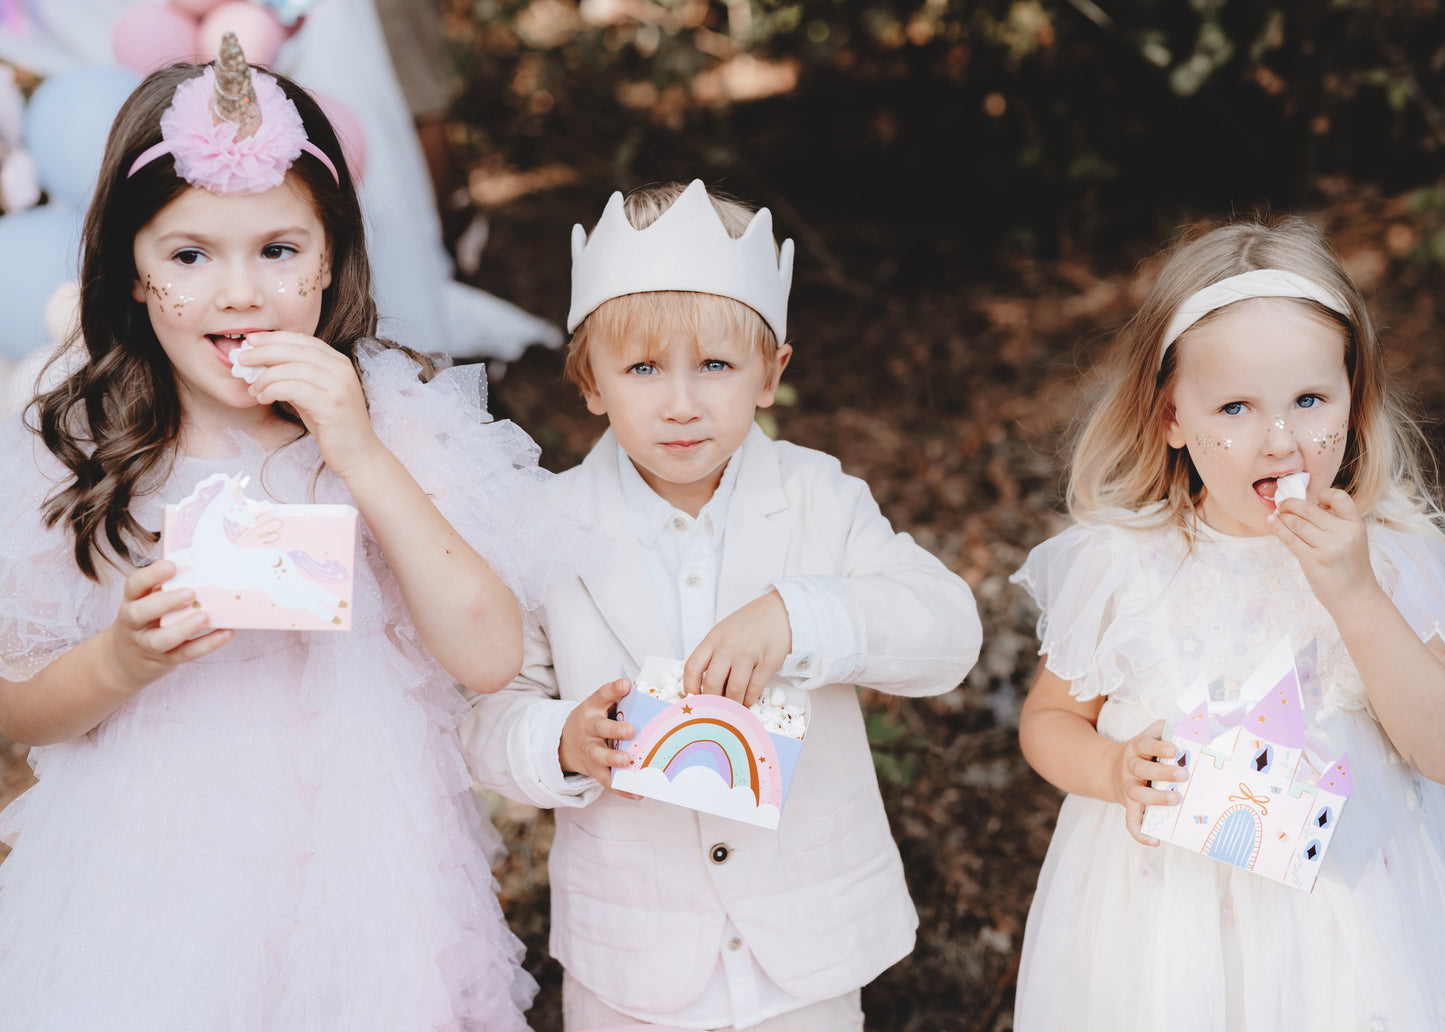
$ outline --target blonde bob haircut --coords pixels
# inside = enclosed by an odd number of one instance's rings
[[[585,393],[596,389],[589,360],[592,346],[614,347],[626,340],[640,340],[652,346],[677,333],[696,337],[704,327],[722,327],[757,350],[774,373],[779,342],[762,317],[752,308],[732,298],[691,291],[652,291],[621,296],[604,302],[580,323],[570,339],[563,374]],[[688,184],[675,182],[645,186],[633,191],[624,198],[624,212],[633,228],[643,230],[657,220],[682,194]],[[756,211],[739,200],[708,190],[708,196],[727,233],[736,240],[743,235]]]
[[[1223,308],[1205,315],[1160,357],[1162,339],[1174,314],[1192,294],[1223,279],[1256,269],[1277,269],[1303,275],[1346,301],[1347,316],[1306,299],[1272,299],[1305,307],[1340,329],[1351,395],[1350,425],[1335,486],[1349,492],[1362,515],[1415,530],[1430,529],[1439,534],[1438,515],[1423,474],[1424,437],[1390,388],[1381,347],[1359,291],[1344,270],[1340,258],[1318,228],[1297,216],[1268,221],[1242,221],[1214,228],[1174,245],[1140,308],[1115,339],[1105,368],[1103,394],[1086,418],[1071,464],[1067,498],[1071,515],[1138,526],[1175,524],[1192,535],[1194,510],[1202,502],[1203,484],[1186,450],[1170,448],[1165,436],[1172,414],[1179,353],[1194,331],[1217,317]]]

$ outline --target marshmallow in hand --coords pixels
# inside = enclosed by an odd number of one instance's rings
[[[1308,472],[1300,471],[1277,478],[1274,499],[1276,508],[1283,500],[1292,498],[1304,501],[1306,497],[1306,491],[1310,477]]]
[[[229,356],[231,361],[231,375],[253,385],[263,370],[260,366],[255,367],[243,364],[242,357],[246,352],[254,350],[253,346],[247,341],[243,339],[240,345],[232,351]]]

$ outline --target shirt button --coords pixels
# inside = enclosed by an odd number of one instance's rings
[[[809,669],[811,665],[811,660],[807,658],[803,658],[797,662],[796,669],[800,671],[805,671]]]
[[[701,578],[695,574],[686,576],[685,583],[687,587],[695,589],[699,587],[701,583]]]
[[[679,516],[672,519],[672,525],[676,530],[683,531],[686,527],[686,521],[683,517]]]
[[[727,948],[732,951],[740,949],[742,945],[742,941],[740,937],[734,936],[727,941]]]
[[[725,863],[729,857],[730,853],[730,849],[726,844],[718,843],[711,848],[710,854],[710,858],[713,863],[719,865]]]

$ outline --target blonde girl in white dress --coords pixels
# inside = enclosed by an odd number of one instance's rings
[[[1111,378],[1075,449],[1068,488],[1074,526],[1037,547],[1014,578],[1038,601],[1042,660],[1021,717],[1020,743],[1031,766],[1067,793],[1027,922],[1015,1016],[1017,1032],[1184,1028],[1212,1032],[1445,1029],[1445,540],[1420,475],[1419,437],[1388,385],[1386,361],[1359,291],[1320,232],[1298,219],[1269,224],[1233,223],[1176,246],[1116,347]],[[1182,692],[1201,677],[1216,702],[1238,698],[1241,683],[1286,635],[1294,646],[1308,735],[1333,757],[1348,749],[1355,786],[1310,894],[1153,838],[1140,829],[1146,806],[1170,806],[1178,796],[1148,784],[1185,778],[1162,734]],[[1307,498],[1274,500],[1278,477],[1309,472]]]

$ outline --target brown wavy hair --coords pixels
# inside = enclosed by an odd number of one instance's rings
[[[1243,221],[1209,228],[1174,245],[1140,307],[1114,341],[1104,375],[1104,394],[1088,415],[1069,467],[1068,502],[1071,514],[1138,526],[1174,524],[1190,534],[1194,509],[1203,499],[1203,484],[1186,450],[1170,448],[1166,436],[1177,375],[1177,343],[1160,357],[1163,336],[1174,314],[1192,294],[1220,280],[1255,269],[1277,269],[1301,274],[1347,301],[1344,316],[1308,299],[1281,299],[1307,308],[1339,328],[1345,340],[1345,363],[1351,390],[1350,428],[1335,485],[1351,494],[1362,515],[1417,528],[1439,519],[1424,474],[1425,441],[1390,383],[1382,349],[1361,294],[1322,231],[1303,218],[1288,216],[1265,221]],[[1225,309],[1217,309],[1193,325],[1204,326]]]
[[[95,193],[85,219],[82,242],[79,328],[50,364],[59,367],[73,360],[68,353],[82,341],[87,360],[51,389],[40,392],[27,411],[27,423],[73,476],[48,496],[43,510],[47,527],[63,522],[73,535],[76,564],[89,579],[100,580],[99,563],[134,563],[138,547],[154,544],[157,534],[140,526],[129,510],[133,498],[158,484],[169,473],[179,440],[182,412],[174,374],[152,328],[144,304],[133,300],[135,235],[190,186],[176,174],[172,156],[163,155],[128,177],[127,173],[139,154],[161,140],[160,119],[180,84],[203,73],[204,65],[178,64],[154,72],[139,85],[120,109],[109,135]],[[356,343],[376,335],[377,319],[358,197],[334,129],[312,96],[286,77],[268,71],[296,106],[309,139],[332,159],[339,182],[317,158],[303,152],[286,175],[306,189],[325,228],[333,272],[331,285],[324,291],[316,336],[357,364]],[[275,411],[305,434],[301,421],[287,406],[277,404]],[[422,363],[424,379],[435,370],[428,360],[412,353]]]

